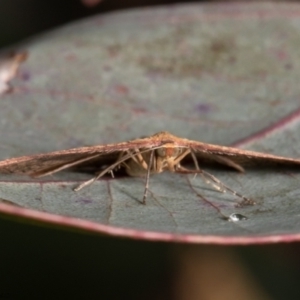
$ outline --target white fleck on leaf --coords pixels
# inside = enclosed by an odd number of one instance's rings
[[[10,91],[11,91],[11,87],[9,83],[16,75],[18,71],[20,65],[27,57],[27,53],[25,52],[21,52],[17,53],[10,53],[5,55],[0,58],[0,95],[4,94]]]

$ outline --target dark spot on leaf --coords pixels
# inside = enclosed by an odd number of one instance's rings
[[[129,88],[127,86],[119,84],[119,85],[114,86],[114,90],[119,94],[126,95],[129,93]]]
[[[284,66],[286,70],[292,70],[293,68],[293,67],[292,63],[286,63],[288,64],[284,64],[286,65]]]
[[[20,78],[25,81],[29,81],[31,79],[31,75],[29,71],[24,71],[20,72]]]
[[[211,112],[213,107],[210,104],[206,103],[200,103],[196,105],[196,110],[200,113],[206,114],[207,113]]]
[[[88,204],[93,203],[93,200],[90,198],[83,198],[82,197],[78,198],[75,202],[77,203]]]

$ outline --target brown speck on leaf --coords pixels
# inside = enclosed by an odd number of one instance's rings
[[[3,56],[0,59],[0,95],[10,92],[12,88],[9,83],[16,75],[18,71],[20,65],[27,57],[28,56],[26,52],[13,53],[13,52]]]
[[[119,84],[114,87],[115,91],[119,94],[126,95],[129,93],[129,88],[127,86],[120,84]]]

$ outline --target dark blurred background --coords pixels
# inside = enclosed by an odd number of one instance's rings
[[[68,22],[95,14],[124,9],[157,5],[165,5],[177,3],[192,2],[218,2],[216,1],[199,1],[194,0],[186,1],[162,0],[89,0],[43,0],[1,0],[0,7],[0,47],[6,45],[16,42],[31,35],[44,31]],[[245,0],[237,2],[251,2],[251,0]],[[217,1],[225,3],[229,1],[227,1]],[[279,2],[274,0],[268,2]]]
[[[154,5],[176,3],[181,1],[163,0],[125,0],[121,1],[113,0],[53,0],[49,1],[33,0],[1,0],[0,9],[0,46],[10,44],[32,35],[52,28],[71,21],[93,15],[95,14],[135,7],[143,7],[149,5]]]
[[[290,244],[234,247],[228,246],[185,245],[125,240],[120,238],[109,238],[26,224],[0,218],[0,300],[5,299],[85,299],[165,299],[192,300],[196,299],[211,300],[228,299],[232,300],[285,299],[300,299],[299,279],[300,275],[299,243]],[[31,36],[75,20],[96,14],[116,10],[155,5],[181,3],[185,1],[159,0],[63,0],[42,1],[38,0],[2,0],[0,6],[0,47],[4,48]]]

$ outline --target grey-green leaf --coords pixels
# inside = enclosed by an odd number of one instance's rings
[[[21,65],[17,78],[13,80],[14,91],[2,97],[0,103],[0,122],[1,136],[0,159],[84,146],[119,142],[165,130],[182,137],[209,143],[234,146],[291,157],[300,157],[300,139],[299,132],[300,58],[298,43],[300,31],[299,4],[252,3],[247,5],[221,6],[196,4],[135,10],[98,16],[63,27],[22,44],[19,48],[28,51],[28,60]],[[258,202],[255,206],[236,207],[238,199],[232,195],[220,193],[204,183],[200,177],[190,178],[193,188],[189,185],[186,177],[178,174],[161,174],[150,177],[150,192],[145,206],[141,204],[144,188],[144,179],[127,177],[105,178],[76,193],[71,188],[94,175],[68,171],[40,179],[33,179],[12,175],[0,175],[0,197],[5,202],[0,204],[0,211],[4,214],[110,234],[149,239],[223,243],[251,243],[298,240],[300,236],[300,203],[299,170],[254,169],[242,174],[223,169],[207,170],[231,188]],[[247,217],[233,223],[225,219],[234,213]],[[9,202],[19,204],[13,207]]]

